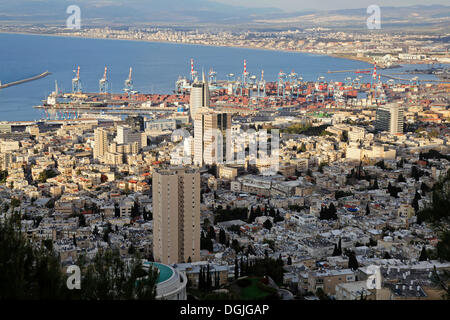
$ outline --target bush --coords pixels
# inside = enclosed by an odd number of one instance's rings
[[[237,285],[242,288],[243,288],[247,287],[251,285],[251,281],[247,278],[243,278],[245,279],[241,279],[237,280]]]

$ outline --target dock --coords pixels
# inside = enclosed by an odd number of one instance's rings
[[[443,80],[427,79],[429,80],[422,79],[418,79],[414,80],[413,78],[409,79],[404,79],[399,77],[391,76],[393,75],[380,74],[381,76],[386,78],[401,81],[418,81],[423,82],[444,83],[450,83],[450,80]]]
[[[51,74],[50,72],[46,71],[45,72],[35,76],[25,79],[3,84],[2,85],[0,81],[0,89],[2,89],[18,85],[28,82],[34,81],[45,77]]]
[[[352,70],[343,70],[327,71],[328,74],[337,73],[367,73],[371,71],[373,69],[356,69]]]

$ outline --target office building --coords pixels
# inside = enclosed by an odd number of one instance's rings
[[[194,119],[194,164],[198,166],[218,164],[224,163],[227,158],[227,133],[231,133],[231,114],[209,112],[203,113],[199,112]]]
[[[116,141],[118,145],[132,145],[135,143],[139,144],[138,145],[138,150],[143,146],[147,146],[146,139],[146,135],[139,131],[137,131],[132,128],[128,126],[118,126],[117,128],[117,132]],[[145,139],[142,137],[145,136]]]
[[[208,108],[210,105],[210,98],[209,85],[205,78],[204,72],[202,82],[195,81],[192,86],[190,93],[190,113],[191,119],[194,119],[198,109],[203,108]]]
[[[200,175],[199,171],[181,167],[171,167],[173,168],[156,170],[153,174],[152,180],[153,190],[153,254],[156,261],[166,264],[170,264],[200,260]]]

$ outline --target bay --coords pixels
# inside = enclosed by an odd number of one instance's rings
[[[128,76],[129,68],[133,67],[133,79],[135,88],[143,93],[154,93],[169,94],[173,92],[176,81],[180,75],[190,77],[190,58],[194,59],[196,69],[200,74],[202,69],[207,73],[212,67],[217,73],[217,79],[225,80],[228,74],[233,73],[240,77],[243,71],[243,60],[247,59],[247,71],[259,78],[263,69],[266,81],[276,81],[280,69],[289,74],[293,70],[308,81],[315,81],[322,75],[327,80],[341,81],[350,76],[354,78],[358,75],[345,73],[327,74],[327,70],[342,70],[372,68],[370,64],[359,61],[305,53],[226,47],[120,40],[75,38],[35,35],[11,34],[0,34],[0,82],[5,83],[31,77],[47,70],[53,74],[42,79],[0,90],[0,121],[22,121],[37,120],[44,117],[43,111],[32,107],[40,104],[54,89],[56,79],[60,89],[66,92],[71,91],[71,80],[77,67],[81,68],[80,75],[84,92],[99,92],[98,80],[103,76],[104,68],[108,66],[108,77],[112,92],[123,92],[124,81]],[[397,73],[403,69],[391,69]],[[366,74],[364,80],[370,81]]]

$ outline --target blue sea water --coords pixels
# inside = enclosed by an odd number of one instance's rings
[[[103,76],[104,67],[108,65],[108,78],[113,92],[121,92],[130,67],[133,67],[133,79],[135,88],[143,93],[172,93],[179,75],[189,77],[191,57],[195,62],[195,67],[200,73],[203,68],[207,73],[211,67],[216,71],[218,79],[225,79],[230,72],[241,76],[243,67],[243,60],[247,59],[247,71],[259,77],[263,68],[266,80],[275,81],[280,70],[289,73],[292,69],[306,80],[316,81],[319,76],[323,76],[328,80],[342,81],[349,76],[356,77],[356,74],[341,73],[337,74],[327,74],[327,70],[341,70],[371,68],[371,65],[363,62],[313,54],[225,47],[119,40],[68,38],[36,35],[0,34],[0,82],[5,83],[30,77],[48,70],[51,75],[39,80],[0,90],[0,121],[38,120],[44,117],[43,111],[32,107],[40,104],[43,99],[54,90],[56,79],[60,89],[67,92],[71,90],[71,80],[78,65],[81,69],[80,76],[84,92],[99,92],[98,80]]]

